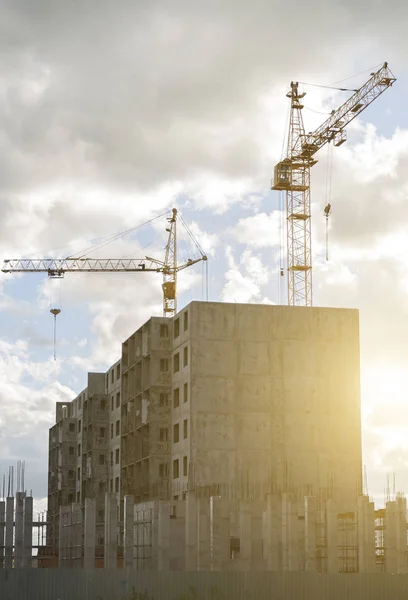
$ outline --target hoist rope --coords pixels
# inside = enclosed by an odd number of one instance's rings
[[[104,247],[109,244],[117,240],[122,238],[130,233],[132,233],[150,224],[156,220],[168,214],[168,210],[155,217],[137,226],[128,229],[122,232],[115,234],[109,238],[101,241],[84,249],[78,254],[74,257],[71,255],[65,258],[82,258],[86,255],[88,255],[93,252]]]

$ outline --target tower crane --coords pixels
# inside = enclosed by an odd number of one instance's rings
[[[160,260],[147,256],[142,259],[130,258],[107,259],[95,258],[75,258],[71,257],[63,259],[48,258],[38,259],[9,259],[4,261],[2,272],[7,273],[14,272],[34,273],[43,272],[47,273],[49,278],[57,279],[64,277],[65,273],[72,272],[76,273],[80,272],[97,273],[152,272],[162,274],[163,278],[162,288],[163,292],[163,315],[170,317],[177,313],[177,273],[201,261],[207,261],[207,257],[192,234],[184,220],[174,207],[166,229],[168,236],[164,260]],[[181,264],[177,264],[177,222],[179,216],[200,253],[200,257],[196,259],[189,259]]]
[[[376,72],[372,73],[367,82],[336,110],[332,111],[330,115],[314,132],[305,134],[302,112],[305,92],[299,92],[299,82],[292,82],[287,96],[290,100],[290,117],[286,157],[275,166],[272,190],[286,191],[287,251],[288,293],[288,304],[295,306],[312,306],[312,265],[311,240],[310,168],[318,162],[315,155],[324,145],[331,142],[338,147],[346,141],[346,126],[362,112],[379,96],[394,83],[396,79],[385,62]],[[326,217],[331,211],[328,204],[325,210]]]

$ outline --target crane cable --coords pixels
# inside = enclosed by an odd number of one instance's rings
[[[159,215],[137,226],[128,229],[122,232],[115,234],[109,238],[101,241],[97,243],[82,250],[80,254],[75,256],[75,258],[82,258],[87,255],[97,250],[102,248],[111,243],[117,240],[122,238],[130,233],[132,233],[150,224],[156,220],[168,214],[168,210]],[[71,255],[66,258],[73,258]]]
[[[53,316],[53,358],[56,362],[57,338],[57,316],[61,313],[62,309],[62,279],[60,278],[55,279],[51,278],[47,281],[49,281],[49,311]],[[53,285],[58,287],[54,290],[56,293],[54,296],[53,292]],[[58,298],[55,296],[59,296]]]
[[[324,215],[326,219],[326,261],[330,260],[329,259],[329,217],[331,214],[331,205],[332,183],[333,161],[333,146],[329,141],[328,146],[327,154],[326,175],[326,199],[327,203],[324,209]]]
[[[335,85],[343,82],[350,80],[360,76],[361,75],[373,71],[377,69],[381,66],[381,62],[380,64],[374,66],[359,73],[345,78],[332,83],[327,85],[320,84],[316,84],[304,82],[298,82],[299,84],[314,87],[324,88],[327,89],[331,89],[344,92],[356,92],[360,90],[356,89],[338,87]]]

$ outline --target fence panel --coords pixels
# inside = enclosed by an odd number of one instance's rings
[[[408,599],[408,575],[366,574],[356,575],[320,575],[313,573],[229,572],[141,572],[128,570],[100,569],[92,570],[66,569],[54,570],[38,569],[28,570],[0,570],[0,600],[7,600],[386,600],[393,598],[400,600]]]

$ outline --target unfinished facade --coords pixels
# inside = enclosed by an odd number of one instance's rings
[[[162,318],[152,318],[122,344],[122,362],[123,374],[122,378],[121,441],[122,498],[126,495],[133,495],[138,503],[155,498],[167,498],[170,473],[171,439],[170,429],[171,425],[171,394],[172,386],[171,363],[171,320]]]
[[[358,312],[354,310],[192,302],[172,319],[152,318],[123,343],[121,360],[110,368],[107,374],[91,374],[87,390],[70,404],[57,409],[57,424],[50,432],[50,505],[53,519],[58,520],[58,507],[73,501],[83,506],[86,498],[96,499],[97,543],[102,546],[105,492],[116,495],[121,507],[125,497],[132,496],[136,505],[157,501],[173,502],[176,511],[183,513],[185,520],[185,554],[190,562],[187,568],[209,568],[209,554],[204,552],[203,532],[196,524],[207,522],[208,511],[227,511],[223,503],[228,501],[228,554],[243,555],[242,543],[254,510],[260,531],[267,528],[264,514],[281,514],[279,528],[285,531],[287,550],[282,568],[306,568],[307,559],[294,559],[293,548],[303,546],[312,512],[327,511],[326,502],[334,502],[341,514],[356,512],[357,498],[361,495],[362,465],[360,405]],[[65,485],[56,489],[52,474],[64,455]],[[72,433],[78,443],[75,477],[78,483],[72,482]],[[65,448],[55,449],[56,432],[64,431]],[[270,502],[272,513],[262,507],[264,502]],[[124,515],[122,510],[118,520],[123,523]],[[86,399],[87,413],[81,404]]]
[[[187,491],[187,487],[221,485],[273,485],[274,489],[306,495],[329,489],[344,507],[349,501],[353,506],[356,496],[361,493],[362,467],[359,364],[359,328],[357,311],[350,310],[193,302],[174,319],[172,359],[172,472],[174,496]]]
[[[47,542],[57,555],[62,526],[70,526],[60,515],[68,513],[61,508],[75,504],[77,510],[83,511],[86,498],[96,500],[97,546],[102,547],[104,543],[105,501],[105,492],[116,488],[118,505],[120,494],[120,406],[121,366],[119,360],[105,373],[88,373],[88,386],[71,403],[57,403],[56,412],[56,423],[49,431],[48,507],[49,526],[47,530]]]

